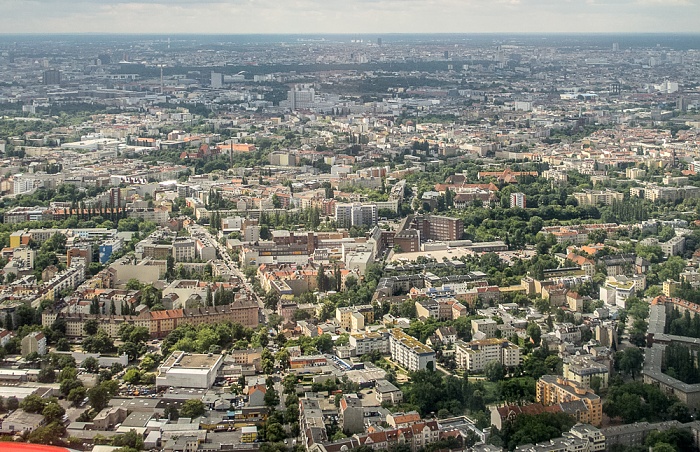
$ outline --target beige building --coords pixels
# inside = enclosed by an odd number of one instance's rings
[[[471,321],[471,331],[473,338],[479,335],[476,333],[483,333],[483,339],[495,338],[498,330],[496,321],[492,319],[475,319]]]
[[[573,194],[579,205],[591,205],[595,206],[600,204],[607,205],[611,205],[615,201],[622,201],[624,197],[624,193],[622,193],[607,189],[605,190],[587,190]]]
[[[591,379],[598,378],[600,382],[600,388],[608,388],[609,370],[607,365],[594,361],[591,357],[581,356],[572,356],[564,360],[563,371],[563,375],[565,379],[576,382],[580,386],[584,388],[591,388]]]
[[[520,352],[519,347],[511,343],[505,339],[492,338],[467,342],[459,341],[455,342],[455,354],[457,365],[462,368],[470,372],[478,372],[483,371],[488,363],[494,361],[498,362],[505,367],[517,367],[520,363]]]
[[[602,399],[589,388],[584,387],[573,381],[554,375],[546,375],[537,380],[536,391],[536,401],[546,406],[578,401],[583,402],[584,410],[576,411],[576,421],[583,423],[588,423],[598,427],[602,421]]]

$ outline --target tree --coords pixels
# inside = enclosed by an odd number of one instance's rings
[[[99,370],[99,363],[97,359],[93,357],[90,356],[83,361],[82,366],[87,372],[92,373],[97,373]]]
[[[644,355],[641,349],[634,347],[629,347],[624,350],[617,352],[615,357],[620,370],[621,371],[629,375],[634,379],[636,374],[641,371],[644,360]]]
[[[194,419],[201,416],[205,413],[205,407],[202,401],[197,399],[190,399],[183,403],[180,409],[180,416]]]
[[[134,430],[130,430],[130,431],[121,435],[118,435],[112,438],[112,446],[121,447],[128,447],[137,450],[142,450],[144,445],[143,441],[143,437]]]
[[[268,348],[264,348],[261,354],[261,369],[263,373],[269,375],[274,371],[274,359],[271,353]]]
[[[99,324],[97,320],[93,319],[90,319],[85,321],[83,330],[84,329],[85,333],[89,336],[95,335],[98,331],[99,327]]]
[[[123,380],[128,383],[133,384],[137,384],[139,381],[141,377],[141,373],[138,368],[132,367],[126,371],[123,377]]]
[[[505,376],[505,370],[502,364],[498,360],[493,360],[486,364],[484,369],[484,373],[486,377],[489,381],[496,382],[501,381]]]
[[[57,341],[56,346],[56,350],[59,351],[70,351],[70,344],[66,338],[61,338]]]
[[[541,338],[541,330],[539,326],[534,322],[530,322],[527,327],[526,331],[528,335],[531,339],[532,341],[535,345],[539,345]]]
[[[179,412],[176,406],[174,405],[169,404],[165,407],[164,412],[164,417],[171,421],[173,421],[179,419]]]
[[[107,406],[110,398],[108,391],[101,385],[99,385],[94,387],[87,391],[87,396],[92,407],[92,408],[98,412]]]
[[[60,443],[60,438],[64,435],[66,430],[64,425],[59,422],[53,422],[48,425],[36,428],[28,435],[27,440],[28,442],[38,444],[49,444]]]
[[[265,434],[266,432],[266,440],[272,442],[278,442],[284,440],[287,436],[285,431],[281,424],[277,422],[271,422],[266,425]]]
[[[19,405],[19,400],[14,396],[9,396],[5,402],[5,407],[8,411],[12,411],[18,409]]]
[[[273,387],[268,385],[264,398],[264,402],[267,407],[272,408],[276,407],[280,402],[277,392]]]
[[[285,369],[289,367],[289,363],[290,357],[289,351],[285,348],[284,348],[275,354],[275,358],[276,360],[279,364],[282,369]]]
[[[67,396],[67,400],[71,402],[76,406],[78,406],[82,403],[86,396],[87,392],[86,388],[83,386],[79,386],[72,389]]]
[[[52,401],[52,402],[47,403],[42,412],[41,412],[44,417],[45,421],[48,423],[61,420],[65,413],[65,409],[56,402]]]
[[[41,413],[46,405],[47,401],[41,397],[35,394],[31,394],[23,399],[20,404],[20,408],[24,411],[28,413]]]
[[[142,286],[139,280],[134,278],[130,279],[129,279],[126,285],[126,289],[129,290],[139,290],[143,287]]]
[[[51,366],[46,366],[39,371],[37,378],[38,382],[43,383],[54,383],[56,377],[56,373],[55,369]]]

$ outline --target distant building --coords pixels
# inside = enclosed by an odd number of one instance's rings
[[[62,75],[60,71],[55,69],[45,70],[42,76],[42,85],[58,85],[61,83]]]
[[[526,195],[523,193],[518,192],[516,193],[511,193],[510,200],[510,207],[512,208],[516,207],[521,208],[526,208]]]

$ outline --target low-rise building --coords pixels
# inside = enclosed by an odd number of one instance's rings
[[[192,354],[181,351],[176,351],[171,354],[159,368],[156,378],[156,387],[171,387],[199,388],[208,389],[213,385],[218,371],[223,363],[223,355],[217,354]]]

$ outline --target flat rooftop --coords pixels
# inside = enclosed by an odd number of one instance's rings
[[[191,369],[211,368],[222,356],[218,354],[207,355],[209,354],[193,354],[176,351],[171,354],[162,366],[163,367],[173,367]]]

